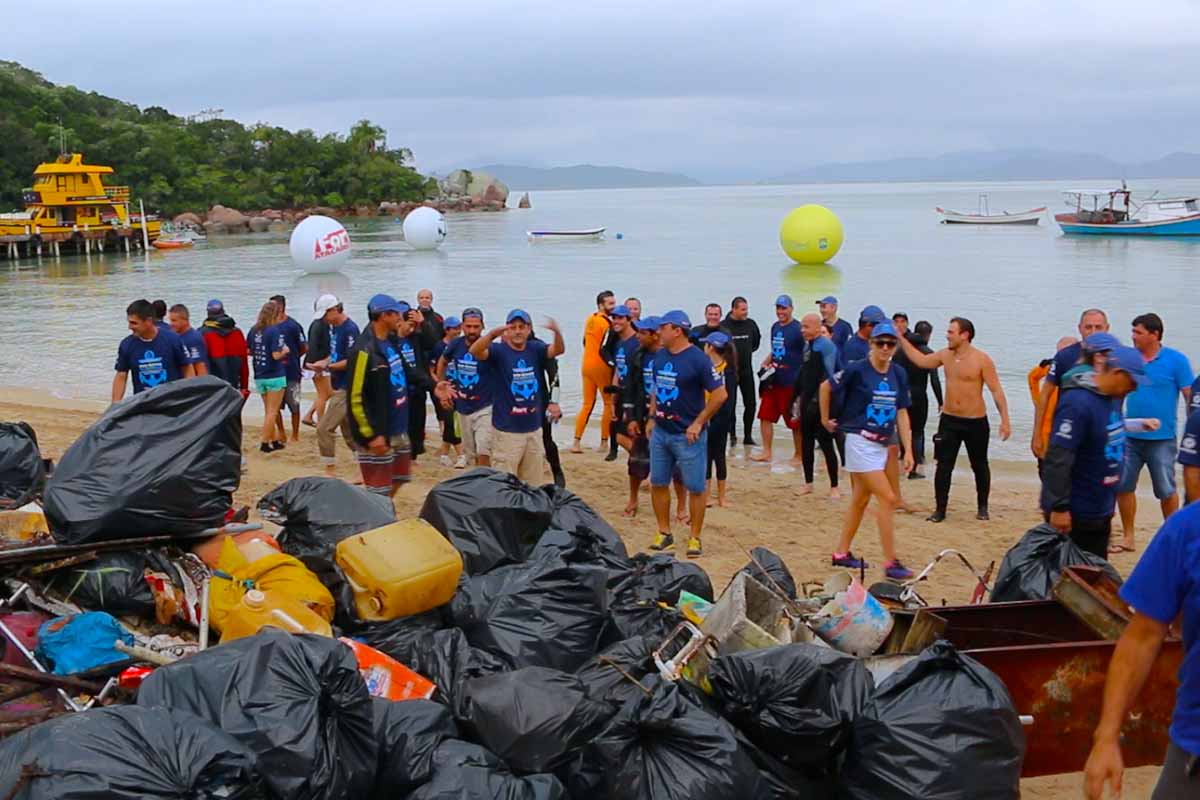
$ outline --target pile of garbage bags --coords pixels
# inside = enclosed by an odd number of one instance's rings
[[[1086,566],[1100,568],[1119,586],[1123,579],[1107,560],[1082,550],[1067,536],[1047,524],[1041,524],[1027,531],[1019,541],[1009,549],[1002,561],[989,602],[1010,602],[1030,600],[1044,600],[1052,597],[1053,588],[1067,567]]]

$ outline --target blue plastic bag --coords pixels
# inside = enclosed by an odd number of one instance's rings
[[[114,648],[115,641],[119,640],[128,645],[134,645],[134,637],[122,627],[113,616],[104,612],[86,612],[80,614],[56,618],[45,623],[39,628],[37,654],[40,660],[56,674],[65,675],[74,674],[118,661],[126,660],[130,656]]]

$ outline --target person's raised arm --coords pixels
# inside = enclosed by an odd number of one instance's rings
[[[1168,625],[1136,612],[1118,641],[1107,672],[1100,722],[1093,736],[1093,745],[1085,767],[1085,796],[1090,800],[1102,800],[1105,783],[1110,783],[1114,793],[1120,794],[1124,767],[1120,746],[1120,731],[1129,709],[1141,691],[1167,634]]]
[[[126,390],[128,373],[123,371],[119,371],[114,374],[111,389],[111,402],[115,403],[123,399]]]
[[[470,347],[470,354],[479,361],[487,360],[491,343],[505,332],[507,326],[502,326],[493,329],[482,336]]]
[[[992,395],[997,408],[1001,416],[1000,435],[1001,440],[1007,440],[1011,434],[1011,427],[1006,396],[1000,383],[995,365],[991,357],[984,354],[984,360],[982,368],[983,379]]]
[[[545,327],[554,334],[554,342],[548,347],[547,354],[547,358],[555,358],[562,355],[565,351],[565,344],[561,329],[557,322],[552,318],[547,318]]]
[[[903,336],[898,337],[899,344],[908,360],[915,365],[924,369],[933,370],[942,365],[943,361],[941,351],[928,354],[923,353]]]

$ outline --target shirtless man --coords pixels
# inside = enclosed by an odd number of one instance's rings
[[[931,354],[924,354],[903,337],[899,340],[909,361],[925,369],[944,368],[946,376],[945,403],[934,440],[934,453],[937,464],[934,482],[936,509],[927,519],[933,523],[945,520],[952,474],[960,447],[965,442],[975,480],[977,497],[977,520],[989,520],[988,503],[990,488],[990,470],[987,459],[990,429],[982,389],[986,384],[1001,416],[1000,439],[1007,440],[1011,434],[1008,406],[994,363],[990,356],[973,345],[975,330],[972,322],[962,317],[952,317],[946,335],[948,347]]]
[[[1082,360],[1082,341],[1094,333],[1109,331],[1109,323],[1105,312],[1099,309],[1092,308],[1083,310],[1077,328],[1080,336],[1076,342],[1057,351],[1049,371],[1042,383],[1040,394],[1036,402],[1031,449],[1036,458],[1040,461],[1045,455],[1048,439],[1039,436],[1051,398],[1056,394],[1062,378],[1066,371]]]

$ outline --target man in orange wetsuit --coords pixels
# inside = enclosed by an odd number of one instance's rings
[[[1053,359],[1044,359],[1028,373],[1027,378],[1029,389],[1035,409],[1042,391],[1042,384],[1049,372]],[[1055,408],[1057,401],[1057,385],[1052,390],[1048,400],[1047,407],[1040,430],[1034,433],[1044,449],[1049,440]],[[1078,342],[1073,337],[1064,337],[1056,344],[1056,353]],[[1041,470],[1041,458],[1038,462],[1040,476]]]
[[[603,408],[601,428],[601,450],[607,449],[610,424],[613,418],[613,396],[602,391],[613,382],[613,366],[606,356],[605,343],[611,331],[610,315],[616,304],[613,291],[602,291],[596,297],[597,310],[587,319],[584,330],[582,366],[582,391],[583,405],[576,420],[573,443],[570,453],[582,453],[581,440],[594,407],[597,392],[601,393]]]

